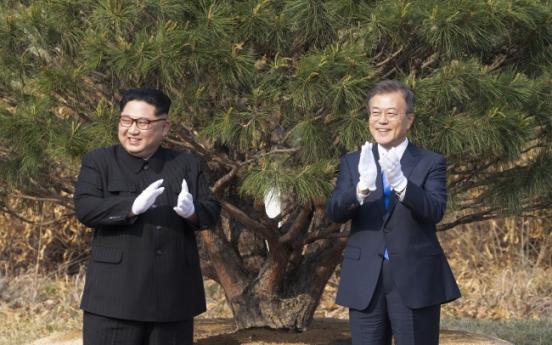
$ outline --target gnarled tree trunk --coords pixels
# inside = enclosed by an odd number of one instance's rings
[[[345,227],[333,224],[327,219],[321,206],[312,209],[302,206],[293,208],[292,212],[285,216],[280,228],[277,221],[270,220],[261,214],[261,221],[256,221],[230,204],[223,202],[223,221],[216,230],[201,232],[203,252],[203,270],[205,275],[221,284],[225,292],[227,301],[231,307],[237,327],[243,329],[254,327],[265,327],[304,330],[308,327],[324,291],[325,286],[340,260],[346,241],[344,237],[336,238]]]

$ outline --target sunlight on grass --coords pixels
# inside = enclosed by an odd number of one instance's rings
[[[508,321],[488,320],[480,320],[463,318],[456,319],[445,318],[441,320],[441,326],[445,328],[457,329],[472,332],[479,333],[499,338],[510,342],[516,345],[548,345],[552,344],[552,319],[534,320],[512,320]]]

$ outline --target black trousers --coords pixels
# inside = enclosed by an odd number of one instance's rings
[[[353,345],[391,345],[392,336],[396,345],[439,345],[440,313],[440,304],[418,309],[410,309],[405,305],[396,288],[388,260],[383,259],[382,268],[372,300],[366,309],[362,310],[349,309],[349,320]]]
[[[83,323],[83,345],[193,345],[193,319],[175,322],[146,322],[116,319],[102,316],[86,312],[84,312]]]

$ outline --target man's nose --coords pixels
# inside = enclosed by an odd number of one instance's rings
[[[378,122],[378,123],[383,124],[387,124],[389,122],[387,118],[387,115],[385,114],[383,114],[379,117]]]
[[[128,129],[129,132],[135,133],[139,133],[140,131],[140,130],[137,125],[137,123],[138,122],[134,121],[133,122],[129,128]]]

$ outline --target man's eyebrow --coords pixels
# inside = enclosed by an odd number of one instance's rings
[[[135,118],[130,115],[126,114],[122,114],[119,116],[123,117],[124,116],[129,117],[135,119],[142,119],[151,120],[145,117],[139,117]]]

